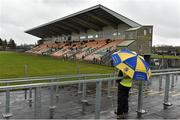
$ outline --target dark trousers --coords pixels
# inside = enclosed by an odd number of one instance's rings
[[[118,84],[118,100],[117,115],[119,115],[124,113],[128,113],[128,108],[129,108],[128,104],[128,100],[130,87],[126,87],[122,85],[119,83]]]

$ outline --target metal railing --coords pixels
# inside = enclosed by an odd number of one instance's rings
[[[40,81],[51,81],[51,82],[58,79],[74,78],[89,77],[91,77],[96,76],[94,77],[103,76],[115,75],[113,74],[75,74],[73,75],[60,75],[48,76],[32,77],[28,77],[16,78],[0,79],[0,84],[3,83],[3,84],[7,83],[8,84],[12,83],[25,82]],[[152,70],[152,73],[165,72],[180,71],[180,68],[175,68],[177,69],[166,69]]]
[[[173,72],[166,72],[152,73],[152,77],[158,76],[159,78],[159,90],[163,89],[162,88],[162,76],[165,75],[166,75],[165,86],[164,93],[164,97],[163,108],[165,109],[169,108],[167,107],[172,105],[169,101],[169,95],[170,79],[170,75],[176,75],[176,79],[179,77],[177,77],[179,73],[180,75],[180,71],[175,71]],[[143,114],[147,112],[147,110],[146,112],[143,108],[143,91],[144,81],[139,81],[139,85],[138,96],[138,103],[137,112],[137,116],[139,119],[142,115]],[[173,82],[174,80],[174,76],[172,80]],[[173,83],[172,84],[173,86]]]
[[[174,68],[170,69],[162,69],[152,70],[152,73],[163,72],[167,72],[180,71],[180,68]]]
[[[40,117],[38,113],[37,115],[37,112],[41,106],[40,105],[41,100],[40,96],[41,92],[41,88],[45,87],[49,87],[51,88],[50,91],[51,96],[50,99],[49,111],[50,113],[49,118],[53,118],[54,116],[54,110],[56,107],[54,103],[54,86],[59,86],[77,84],[83,84],[82,93],[82,106],[87,100],[85,99],[86,91],[86,84],[89,83],[96,83],[96,93],[95,112],[95,118],[98,119],[100,118],[100,112],[101,100],[101,96],[102,82],[109,81],[107,82],[118,80],[116,79],[120,79],[120,77],[116,77],[111,75],[113,74],[109,74],[109,77],[106,78],[90,79],[79,80],[79,79],[71,81],[65,81],[53,82],[53,81],[45,83],[35,83],[20,85],[16,85],[6,86],[2,86],[0,87],[0,91],[5,91],[6,93],[5,100],[6,98],[5,113],[3,116],[5,118],[9,118],[13,115],[10,110],[10,91],[15,90],[30,89],[34,89],[34,113],[35,118],[39,118]],[[180,74],[180,71],[176,71],[172,72],[169,72],[153,73],[152,76],[159,76],[166,75],[166,79],[164,95],[164,102],[163,104],[165,110],[166,108],[167,110],[168,106],[172,105],[169,101],[169,86],[170,76],[171,74],[175,75]],[[139,81],[138,103],[137,110],[137,116],[140,117],[145,112],[143,109],[143,89],[144,81]],[[108,96],[111,96],[110,90],[111,86],[108,82]],[[58,78],[46,78],[49,80],[55,80]],[[85,106],[82,107],[82,108],[83,109]],[[40,80],[39,77],[38,80]]]
[[[97,96],[96,101],[96,107],[95,111],[96,115],[95,114],[96,118],[97,118],[99,110],[100,110],[100,103],[97,103],[101,101],[99,100],[101,95],[100,93],[101,89],[101,82],[106,81],[110,81],[118,79],[121,79],[117,77],[108,77],[108,78],[90,79],[86,80],[82,80],[66,81],[57,82],[45,83],[40,83],[28,84],[22,85],[4,86],[0,87],[0,91],[5,91],[6,93],[6,105],[5,114],[3,114],[4,119],[5,118],[8,118],[12,116],[12,113],[10,111],[10,91],[12,90],[16,90],[20,89],[20,90],[24,89],[28,89],[31,88],[35,90],[34,103],[35,103],[34,105],[35,111],[34,111],[36,119],[37,118],[39,118],[38,114],[36,114],[39,107],[39,105],[38,107],[40,101],[39,96],[41,90],[39,90],[43,87],[49,87],[51,88],[51,95],[54,95],[52,94],[53,92],[54,94],[53,89],[54,91],[53,86],[57,86],[70,85],[74,84],[83,83],[83,86],[88,83],[92,83],[97,82],[95,83],[99,86],[96,86],[96,98]],[[55,98],[51,96],[50,103],[51,103],[49,107],[50,111],[50,117],[48,118],[53,118],[54,109],[55,109],[53,101],[54,101],[53,98]],[[83,94],[85,90],[85,86],[83,89]],[[83,96],[83,98],[82,102],[85,101]],[[84,97],[84,94],[83,95]]]
[[[62,75],[48,76],[33,77],[29,77],[15,78],[1,79],[0,78],[0,83],[6,83],[21,82],[35,81],[39,81],[52,80],[59,79],[72,78],[76,78],[87,77],[91,77],[96,76],[94,77],[98,76],[96,77],[100,76],[104,76],[113,75],[111,74],[75,74],[73,75]]]

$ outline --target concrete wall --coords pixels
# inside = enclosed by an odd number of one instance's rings
[[[151,26],[144,26],[140,28],[137,32],[137,44],[138,46],[137,47],[139,48],[139,52],[142,54],[151,54],[152,46],[152,33],[153,27]]]
[[[137,46],[136,48],[137,44],[135,40],[133,43],[128,46],[128,49],[133,51],[137,51]]]
[[[135,42],[136,44],[132,46],[130,46],[132,50],[133,49],[139,54],[144,54],[149,55],[151,54],[152,46],[152,39],[153,27],[151,26],[142,26],[142,27],[136,30],[126,31],[125,35],[126,35],[125,39],[128,40],[135,40]]]
[[[102,31],[96,31],[92,29],[87,30],[87,33],[83,32],[78,33],[80,34],[76,33],[72,33],[71,36],[71,40],[76,41],[82,40],[93,39],[119,39],[117,38],[121,39],[125,39],[125,30],[129,29],[131,27],[125,24],[118,24],[117,29],[112,28],[114,27],[108,26],[104,27],[103,26]],[[63,35],[61,36],[49,38],[43,38],[48,41],[48,40],[53,41],[65,41],[67,40],[67,36],[65,35]],[[85,37],[82,39],[80,39],[80,37]],[[94,37],[91,37],[92,36]]]
[[[119,38],[124,39],[125,37],[125,30],[129,29],[130,27],[128,25],[124,24],[119,24],[118,27],[118,29],[114,29],[113,27],[109,26],[104,27],[103,26],[102,31],[96,31],[91,29],[87,30],[87,33],[81,32],[79,33],[81,34],[73,33],[71,34],[72,40],[79,40],[80,36],[85,36],[84,40],[85,39],[96,39],[100,38],[101,40],[101,38],[106,39],[117,39]],[[93,36],[93,38],[88,38],[89,35],[89,37]]]
[[[72,33],[71,38],[72,36],[71,40],[72,39],[75,41],[79,40],[79,34],[75,33]]]
[[[126,48],[133,51],[137,51],[137,46],[136,48],[137,44],[135,40],[133,43],[132,43],[128,46],[117,46],[117,50],[126,49]]]

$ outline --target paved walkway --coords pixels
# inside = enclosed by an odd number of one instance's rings
[[[142,119],[180,119],[180,96],[172,97],[174,98],[169,100],[174,104],[171,106],[167,108],[169,109],[164,110],[163,107],[163,96],[162,96],[158,94],[154,94],[151,96],[145,97],[144,99],[143,108],[148,112],[144,114],[143,114],[141,118]],[[130,99],[129,104],[130,102],[129,108],[130,108],[128,116],[128,119],[136,119],[137,117],[136,108],[137,110],[137,104],[136,100],[137,100],[136,96],[131,96]],[[114,109],[110,109],[105,111],[101,111],[100,119],[116,119],[116,115],[114,113],[115,106]],[[83,118],[94,118],[94,115],[86,115],[88,116],[84,116]],[[176,95],[175,93],[174,95]]]

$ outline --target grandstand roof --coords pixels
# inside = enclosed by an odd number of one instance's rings
[[[102,27],[108,26],[112,26],[113,28],[117,28],[118,24],[123,23],[128,25],[131,27],[137,27],[141,26],[141,25],[133,21],[128,18],[121,15],[101,5],[97,5],[89,8],[75,13],[61,18],[39,26],[33,28],[25,31],[25,32],[38,37],[42,38],[47,37],[56,36],[64,34],[65,35],[69,35],[74,32],[74,33],[87,32],[88,29],[92,29],[96,31],[101,31],[102,29]]]
[[[128,46],[134,42],[136,40],[126,40],[121,43],[116,46],[120,47],[124,47]]]
[[[140,29],[142,26],[140,26],[138,27],[130,28],[127,30],[125,31],[132,31]]]

